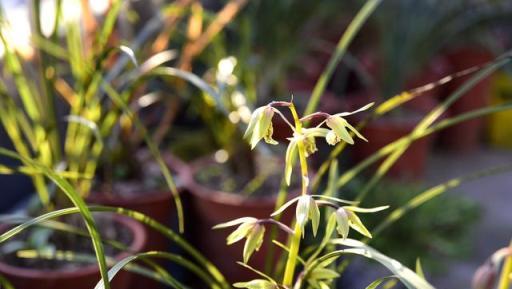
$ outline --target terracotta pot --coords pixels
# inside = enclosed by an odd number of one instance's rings
[[[116,194],[109,194],[100,192],[96,192],[87,197],[87,202],[93,204],[97,204],[123,208],[133,210],[144,214],[169,227],[174,226],[177,222],[177,218],[173,194],[167,190],[153,190],[142,192],[134,196],[126,197],[122,197]],[[143,225],[149,240],[147,241],[143,251],[169,251],[171,244],[170,240],[158,232],[145,225]],[[153,288],[163,288],[162,284],[140,275],[134,274],[133,285],[129,288],[142,288],[146,287]],[[180,162],[174,157],[170,155],[163,156],[167,164],[172,168],[179,165],[173,162]],[[178,186],[178,191],[181,196],[182,188]]]
[[[0,262],[0,274],[5,277],[18,289],[60,289],[64,288],[85,289],[92,289],[100,279],[100,274],[97,265],[91,265],[69,270],[44,270],[32,269],[17,267],[6,263]],[[118,261],[130,255],[134,252],[141,252],[147,238],[143,226],[139,223],[127,217],[117,215],[113,215],[114,220],[120,225],[129,229],[133,237],[133,239],[129,247],[129,252],[123,252],[114,258]],[[117,274],[112,283],[112,288],[121,289],[129,288],[131,281],[131,275],[125,271],[122,271]]]
[[[443,130],[440,134],[442,145],[446,148],[461,152],[471,152],[479,147],[484,125],[484,120],[480,118],[467,121]],[[489,105],[490,95],[490,85],[491,87],[490,77],[482,80],[452,105],[449,110],[450,114],[454,116]],[[452,73],[463,70],[475,65],[481,65],[494,59],[494,56],[486,50],[475,47],[463,47],[447,53],[447,58],[452,67]],[[472,75],[456,79],[448,84],[448,95],[454,92],[466,82]]]
[[[360,141],[352,150],[352,155],[357,162],[362,161],[386,145],[410,133],[414,128],[419,120],[417,117],[405,117],[400,119],[388,118],[380,118],[369,123],[361,132],[369,141],[368,143]],[[416,179],[421,178],[424,174],[426,160],[429,153],[432,141],[432,137],[426,137],[417,140],[412,143],[406,151],[395,163],[388,172],[388,176],[399,178],[412,178]]]
[[[230,282],[246,281],[259,277],[252,272],[235,263],[244,260],[242,256],[244,240],[230,246],[226,245],[226,237],[235,229],[212,230],[212,226],[242,217],[269,218],[275,208],[276,196],[249,198],[239,195],[211,189],[196,182],[194,176],[198,169],[212,161],[203,159],[184,168],[180,172],[180,177],[191,196],[191,211],[193,215],[192,242],[207,258],[213,262]],[[259,251],[254,253],[248,263],[255,268],[263,270],[265,263],[265,258],[270,246],[274,246],[276,259],[283,252],[273,245],[269,237],[271,227],[267,225],[264,243]],[[289,211],[282,216],[281,221],[287,224],[291,223],[293,212]],[[279,233],[277,240],[286,242],[286,234]]]
[[[149,191],[147,192],[141,192],[138,196],[131,198],[121,198],[117,195],[102,193],[93,193],[87,198],[87,202],[91,204],[108,205],[106,206],[120,207],[140,212],[151,217],[165,225],[170,226],[171,222],[175,213],[173,197],[171,193],[167,191]],[[168,240],[159,233],[144,225],[148,236],[148,241],[145,246],[145,250],[167,250],[169,245]]]
[[[450,74],[451,70],[450,62],[443,56],[437,56],[430,60],[425,67],[408,80],[406,87],[409,90],[424,86],[438,81],[444,77]],[[405,103],[404,107],[423,113],[428,113],[438,104],[438,100],[444,98],[446,94],[446,86],[441,85],[428,90],[422,93],[410,101]]]

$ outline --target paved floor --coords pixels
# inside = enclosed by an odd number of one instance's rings
[[[479,202],[483,211],[482,217],[475,229],[473,239],[474,251],[466,260],[458,262],[452,262],[445,274],[434,278],[431,282],[439,289],[469,289],[472,274],[483,261],[497,249],[506,246],[512,237],[512,171],[499,175],[489,176],[479,180],[464,184],[456,190],[463,193],[469,197]],[[451,153],[437,153],[430,158],[428,172],[426,177],[427,183],[436,184],[444,180],[473,172],[482,169],[512,162],[512,151],[504,151],[483,149],[475,153],[458,155]]]

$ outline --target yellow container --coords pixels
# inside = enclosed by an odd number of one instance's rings
[[[489,140],[491,144],[497,147],[512,149],[512,110],[508,110],[502,112],[491,114],[489,118],[488,131]],[[492,105],[499,105],[508,102],[512,102],[512,76],[501,71],[500,73],[496,74],[492,81],[491,102]]]

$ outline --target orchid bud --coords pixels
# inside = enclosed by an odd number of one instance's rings
[[[264,226],[258,223],[258,219],[251,217],[246,217],[242,218],[236,219],[229,222],[217,225],[212,229],[217,229],[224,228],[232,226],[239,225],[240,226],[227,237],[227,244],[230,245],[239,241],[246,237],[243,254],[244,263],[247,263],[250,257],[254,251],[258,251],[262,244],[265,230]]]
[[[347,120],[342,117],[346,116],[351,115],[368,109],[373,106],[373,102],[364,106],[357,110],[350,112],[344,112],[329,116],[326,120],[326,125],[332,130],[325,136],[326,140],[329,145],[334,145],[342,140],[350,144],[354,144],[354,141],[348,130],[352,131],[357,137],[365,141],[367,141],[353,126],[349,124]]]
[[[474,273],[472,281],[472,289],[490,289],[494,288],[495,283],[496,279],[496,274],[497,274],[495,266],[490,262],[486,262],[486,263],[479,267],[475,273]]]

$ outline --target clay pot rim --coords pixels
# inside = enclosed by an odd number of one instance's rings
[[[207,157],[202,157],[195,161],[189,164],[183,163],[183,166],[179,168],[178,173],[182,179],[183,185],[192,195],[209,201],[215,203],[220,203],[225,205],[234,206],[266,207],[276,203],[277,194],[257,197],[247,197],[235,193],[231,193],[209,188],[195,181],[194,175],[201,166],[210,163],[215,162],[211,156],[205,156]],[[288,199],[298,195],[296,192],[288,192]]]
[[[161,201],[165,201],[174,198],[173,192],[165,188],[160,189],[158,188],[154,188],[141,191],[142,193],[126,197],[114,194],[110,194],[99,190],[93,190],[91,194],[87,198],[87,203],[101,203],[103,204],[113,202],[129,205],[135,202],[142,204],[146,204]],[[175,175],[179,177],[179,171],[183,169],[186,165],[182,160],[170,153],[166,153],[162,155],[164,161],[170,170],[175,172]],[[179,195],[183,195],[184,187],[183,182],[177,182],[176,187]]]
[[[7,275],[17,276],[29,279],[39,279],[43,280],[75,278],[79,276],[84,276],[97,273],[99,277],[99,269],[96,264],[92,264],[85,266],[76,268],[69,270],[49,270],[17,267],[4,262],[0,261],[0,271]],[[131,255],[131,252],[140,252],[146,244],[147,238],[143,225],[136,221],[126,216],[113,214],[112,217],[115,221],[120,223],[129,229],[132,233],[133,239],[128,249],[130,251],[124,251],[115,256],[116,262],[121,260]]]
[[[120,204],[119,206],[129,205],[135,203],[146,204],[155,202],[160,201],[165,201],[174,197],[171,191],[164,190],[158,189],[152,189],[150,190],[146,190],[139,194],[126,197],[121,196],[113,194],[109,194],[99,191],[95,191],[87,197],[87,203],[92,203],[105,204],[113,202]],[[177,188],[179,196],[181,195],[183,190],[182,186]]]

